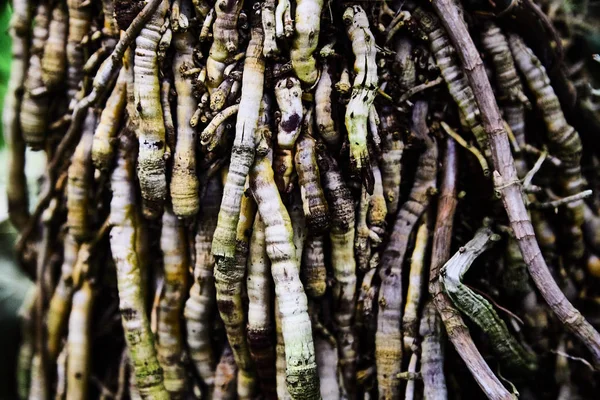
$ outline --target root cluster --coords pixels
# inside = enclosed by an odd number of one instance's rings
[[[10,153],[8,194],[10,219],[21,234],[17,247],[20,262],[36,283],[35,293],[23,306],[23,333],[17,372],[20,398],[267,399],[415,399],[476,398],[507,399],[592,398],[598,388],[600,271],[599,108],[594,102],[594,63],[581,46],[586,13],[560,7],[556,1],[500,3],[472,1],[462,5],[450,0],[357,2],[337,0],[101,0],[16,0],[12,22],[13,68],[3,118]],[[28,211],[25,173],[25,147],[45,152],[49,161],[36,206]]]

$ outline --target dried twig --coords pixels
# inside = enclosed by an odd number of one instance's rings
[[[431,263],[429,290],[434,300],[435,305],[444,323],[448,337],[486,395],[491,399],[513,399],[512,395],[507,391],[489,367],[472,340],[468,329],[458,311],[454,308],[447,295],[443,293],[439,278],[440,269],[449,258],[454,218],[457,204],[457,161],[456,144],[452,139],[447,138],[443,164],[444,168],[442,179],[440,197],[438,203],[438,210],[434,233]]]
[[[405,102],[410,98],[416,94],[420,92],[436,86],[443,82],[443,77],[439,76],[439,77],[431,81],[426,82],[415,86],[410,89],[403,94],[398,101],[398,104],[401,104]]]
[[[576,194],[557,199],[549,202],[534,203],[530,204],[532,208],[541,209],[554,209],[563,205],[590,197],[593,192],[588,189]]]

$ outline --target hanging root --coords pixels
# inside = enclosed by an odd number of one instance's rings
[[[397,215],[388,243],[383,252],[379,268],[381,280],[379,295],[379,301],[380,309],[377,317],[376,350],[377,378],[380,392],[384,398],[397,398],[399,391],[400,380],[396,377],[400,371],[403,344],[400,323],[402,316],[401,304],[402,300],[402,265],[408,247],[409,237],[418,220],[427,207],[430,200],[431,191],[436,185],[438,151],[436,142],[429,137],[426,122],[428,107],[427,103],[417,102],[413,110],[413,128],[426,143],[426,149],[419,158],[417,173],[409,198],[402,206]]]
[[[288,391],[286,380],[286,363],[285,346],[284,342],[281,315],[278,308],[278,299],[276,298],[274,310],[276,331],[276,384],[277,398],[280,399],[290,400],[291,397]]]
[[[158,76],[158,65],[157,54],[159,43],[161,39],[161,29],[164,24],[169,2],[163,0],[150,19],[142,29],[136,40],[136,48],[134,60],[134,86],[136,121],[139,146],[137,166],[137,173],[143,201],[142,205],[144,215],[149,218],[157,218],[162,212],[167,191],[166,183],[164,154],[165,150],[165,127],[160,98],[160,86]]]
[[[315,236],[309,235],[304,245],[301,267],[301,275],[307,296],[314,299],[321,297],[325,294],[327,287],[327,274],[325,262],[324,247],[324,235]]]
[[[262,28],[257,21],[253,21],[252,36],[246,54],[244,65],[244,72],[242,84],[242,95],[236,123],[236,136],[233,145],[229,171],[224,189],[223,200],[219,213],[219,218],[212,245],[212,252],[217,257],[232,258],[235,254],[235,231],[239,216],[240,205],[246,179],[254,159],[255,139],[255,131],[257,127],[259,111],[263,91],[265,66],[262,51],[263,37]]]
[[[369,157],[367,145],[367,121],[370,109],[374,101],[377,91],[377,84],[378,80],[376,58],[375,39],[370,30],[366,13],[359,5],[346,8],[343,19],[347,29],[348,36],[352,43],[352,49],[355,56],[354,70],[355,74],[351,97],[346,109],[345,121],[350,147],[350,159],[351,169],[361,178],[369,193],[373,190],[373,178],[369,163]]]
[[[412,14],[419,22],[420,27],[427,33],[429,40],[431,50],[435,57],[437,65],[447,85],[448,89],[458,108],[460,114],[475,137],[479,147],[483,152],[487,159],[491,159],[489,140],[482,125],[480,111],[475,98],[473,91],[469,85],[469,82],[462,70],[456,51],[439,19],[433,14],[425,11],[419,8]]]
[[[196,173],[196,132],[189,122],[196,108],[196,101],[192,94],[193,89],[191,80],[183,75],[186,70],[192,68],[194,64],[193,55],[193,48],[195,44],[194,36],[190,30],[184,31],[180,29],[174,36],[175,54],[173,62],[173,72],[177,97],[177,121],[176,146],[174,150],[173,167],[170,186],[170,191],[174,213],[179,217],[191,217],[196,215],[199,209],[199,200],[198,195],[199,183]],[[181,15],[191,18],[191,5],[189,1],[183,1]]]
[[[164,279],[164,285],[158,308],[158,319],[157,324],[156,345],[158,360],[164,372],[164,384],[172,399],[179,399],[184,397],[186,375],[182,359],[184,350],[183,341],[183,329],[181,325],[180,316],[183,306],[184,294],[187,287],[187,277],[189,265],[187,250],[187,241],[184,227],[174,214],[168,209],[164,212],[162,220],[161,247],[163,255]]]
[[[67,11],[63,3],[57,3],[52,12],[52,19],[49,25],[48,32],[48,36],[44,48],[44,52],[41,60],[42,78],[43,83],[46,88],[51,91],[59,87],[65,77],[66,67],[66,46],[67,40],[68,18]]]
[[[253,200],[247,194],[243,194],[237,228],[235,257],[229,258],[217,258],[214,272],[216,288],[217,305],[226,330],[228,341],[231,345],[238,369],[238,396],[246,398],[251,397],[255,383],[255,379],[245,331],[245,318],[242,297],[243,278],[246,272],[246,265],[250,239],[249,234],[251,230],[256,212],[256,206]]]
[[[321,335],[317,333],[315,335],[315,349],[320,382],[320,394],[323,399],[327,399],[336,400],[340,399],[340,384],[338,380],[338,357],[335,343],[331,343]]]
[[[418,313],[422,296],[421,290],[422,286],[423,271],[425,262],[425,255],[428,248],[429,231],[428,226],[428,212],[426,212],[420,225],[417,230],[415,241],[415,246],[411,258],[410,266],[409,283],[406,302],[402,319],[402,326],[404,349],[409,354],[417,340],[417,336],[419,327],[419,320]]]
[[[248,272],[246,280],[246,284],[248,295],[248,314],[247,337],[249,349],[257,372],[258,378],[263,395],[267,398],[276,398],[275,347],[275,331],[272,321],[272,288],[269,257],[266,252],[265,239],[265,226],[258,214],[254,221],[248,259]]]
[[[404,143],[401,138],[398,114],[392,107],[387,106],[382,108],[379,112],[381,123],[382,149],[382,154],[380,164],[384,194],[387,206],[388,214],[395,215],[399,207],[402,163],[402,158],[404,150]]]
[[[281,325],[285,348],[287,390],[293,398],[300,396],[307,399],[316,399],[320,398],[319,385],[311,326],[308,310],[307,298],[299,278],[299,265],[294,244],[292,226],[289,215],[282,202],[275,184],[269,154],[256,159],[250,175],[250,184],[261,217],[265,225],[265,239],[267,253],[271,261],[271,270],[275,284],[275,291],[281,319]]]
[[[140,268],[140,256],[136,250],[135,243],[141,232],[138,224],[140,217],[137,213],[134,186],[134,167],[132,158],[134,154],[131,141],[126,135],[122,135],[120,139],[117,165],[112,175],[111,182],[113,194],[111,205],[110,221],[112,226],[110,238],[111,251],[117,271],[117,277],[119,296],[119,306],[126,339],[137,387],[143,398],[168,399],[169,395],[164,386],[162,370],[158,362],[152,333],[147,315],[142,286],[142,278]]]
[[[44,44],[48,36],[48,31],[50,16],[50,11],[48,6],[44,1],[38,5],[36,16],[33,21],[33,30],[32,45],[30,49],[31,53],[29,60],[29,65],[24,83],[24,92],[19,115],[20,127],[23,139],[28,146],[35,150],[41,150],[46,140],[49,106],[49,99],[47,95],[47,89],[44,85],[42,78],[41,58]]]
[[[68,16],[69,25],[66,49],[67,66],[67,93],[70,100],[78,100],[77,94],[80,89],[80,84],[83,77],[84,55],[84,49],[82,45],[83,38],[90,32],[92,16],[92,7],[84,0],[67,0]]]
[[[232,400],[236,399],[236,387],[237,367],[232,352],[231,347],[227,344],[222,354],[215,373],[215,386],[211,396],[215,400]]]
[[[340,354],[340,362],[346,390],[350,394],[355,387],[356,359],[357,344],[353,324],[353,318],[356,296],[356,261],[354,255],[355,220],[353,199],[350,191],[346,185],[335,160],[322,150],[319,154],[319,166],[323,173],[324,186],[326,195],[331,208],[331,227],[329,235],[331,246],[331,264],[333,268],[334,283],[333,288],[334,311],[333,316],[336,323],[337,330],[338,350]]]
[[[296,144],[295,155],[295,165],[298,176],[298,184],[300,188],[304,213],[308,229],[315,234],[320,234],[327,230],[329,226],[328,204],[322,190],[319,168],[317,162],[316,141],[312,135],[312,111],[308,111],[303,124],[303,132]]]
[[[580,137],[573,127],[567,123],[561,108],[558,98],[550,85],[550,81],[543,66],[537,58],[518,36],[510,35],[509,42],[517,65],[525,77],[526,82],[536,99],[537,104],[541,111],[546,125],[550,150],[558,157],[562,164],[561,171],[559,177],[560,194],[566,196],[577,194],[584,188],[585,182],[581,173],[581,160],[582,146]],[[568,255],[571,260],[580,260],[583,256],[584,248],[582,227],[584,219],[584,204],[582,200],[569,203],[565,216],[571,225],[566,232],[570,240]]]
[[[184,315],[186,322],[187,333],[186,337],[190,356],[200,377],[205,385],[208,392],[212,392],[215,378],[214,373],[216,362],[211,336],[211,325],[216,302],[213,270],[214,266],[214,259],[211,253],[211,246],[212,238],[217,222],[217,216],[222,197],[222,187],[217,177],[213,177],[208,181],[201,203],[202,213],[197,224],[195,242],[195,251],[194,282],[190,290],[189,297],[185,304]]]
[[[420,324],[419,332],[422,338],[421,345],[421,367],[420,371],[423,379],[424,393],[424,398],[428,399],[447,398],[447,392],[446,379],[444,374],[439,372],[443,371],[444,359],[444,351],[442,343],[442,335],[441,320],[435,309],[434,303],[430,301],[425,304]]]
[[[126,104],[127,84],[127,70],[124,66],[120,72],[115,86],[112,91],[100,116],[99,122],[93,135],[92,154],[92,159],[95,167],[99,170],[106,171],[113,165],[114,153],[114,144],[117,133],[123,119]]]
[[[83,129],[82,137],[73,155],[72,161],[68,171],[67,196],[67,223],[70,233],[74,239],[80,242],[86,240],[90,234],[90,223],[88,215],[91,197],[90,194],[93,177],[93,168],[91,156],[94,130],[96,126],[96,116],[93,110],[89,108]]]
[[[67,398],[87,398],[89,394],[88,392],[91,369],[90,363],[91,359],[91,332],[92,320],[93,288],[88,280],[84,280],[80,289],[75,292],[69,321],[69,333],[66,345],[67,357],[67,390],[66,394]]]
[[[30,216],[25,169],[25,144],[22,134],[20,122],[21,106],[24,88],[24,83],[28,67],[30,46],[29,39],[32,12],[30,1],[25,0],[14,3],[10,32],[12,43],[12,60],[10,74],[10,78],[4,100],[4,107],[2,115],[3,123],[3,135],[7,149],[7,159],[6,164],[8,180],[6,191],[7,196],[9,219],[19,232],[25,227]]]
[[[46,320],[47,334],[47,350],[49,360],[53,361],[57,358],[61,347],[63,334],[65,330],[71,308],[72,296],[74,291],[73,282],[73,271],[78,257],[79,249],[79,245],[72,235],[66,234],[63,245],[63,260],[60,279],[50,300],[48,307],[48,316]]]
[[[33,289],[25,298],[19,310],[21,337],[19,349],[16,362],[16,377],[17,391],[20,400],[24,400],[29,398],[31,381],[34,377],[32,371],[35,366],[33,363],[35,348],[34,338],[35,334],[34,326],[35,310],[35,305],[37,302],[37,290]]]
[[[335,119],[333,93],[333,84],[332,75],[330,69],[329,61],[327,59],[322,66],[320,78],[315,89],[315,121],[320,137],[333,149],[337,149],[341,144],[341,137]]]

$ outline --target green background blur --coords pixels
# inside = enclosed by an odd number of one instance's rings
[[[7,219],[6,201],[1,201],[2,206],[0,210],[0,400],[12,400],[17,398],[15,391],[15,364],[19,338],[19,331],[18,310],[25,294],[31,282],[21,274],[14,262],[13,245],[15,238],[15,233]],[[0,110],[3,110],[4,99],[10,74],[11,54],[11,39],[9,33],[9,25],[11,13],[11,8],[7,0],[0,0]],[[4,146],[3,127],[0,123],[0,196],[5,199],[6,169],[6,154]]]
[[[0,0],[0,77],[0,109],[3,109],[3,104],[10,72],[11,52],[11,41],[8,30],[10,19],[10,6],[8,0]],[[4,146],[3,134],[0,134],[0,148]],[[2,133],[2,127],[0,124],[0,133]]]

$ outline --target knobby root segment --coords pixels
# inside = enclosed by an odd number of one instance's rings
[[[481,33],[482,43],[484,50],[491,55],[491,60],[494,67],[496,79],[501,92],[499,98],[501,102],[507,103],[515,105],[519,103],[530,108],[530,102],[524,92],[523,87],[517,72],[514,59],[509,46],[508,40],[499,27],[493,21],[487,21]],[[521,137],[520,144],[524,143],[524,138]]]
[[[293,150],[285,150],[277,146],[275,150],[273,165],[275,176],[275,180],[278,188],[281,194],[287,194],[293,191],[294,185],[293,180],[295,171],[294,166],[294,161],[295,155]]]
[[[275,22],[276,36],[278,39],[291,38],[294,34],[294,21],[291,15],[291,4],[290,0],[278,0],[277,6],[275,12]]]
[[[204,129],[201,135],[201,145],[207,145],[207,150],[210,151],[214,150],[217,146],[220,138],[216,135],[218,128],[222,126],[223,122],[234,115],[239,111],[240,105],[236,104],[230,106],[218,113]]]
[[[68,69],[67,74],[67,83],[68,95],[70,99],[76,99],[77,94],[80,90],[79,85],[83,78],[84,54],[84,50],[81,44],[85,36],[88,34],[92,20],[92,9],[89,4],[82,0],[67,0],[68,13],[69,24],[66,53]]]
[[[315,84],[319,76],[315,58],[313,54],[315,51],[319,40],[321,13],[324,4],[323,0],[296,0],[295,5],[294,34],[290,51],[290,57],[295,74],[305,86],[310,87]]]
[[[219,86],[223,80],[225,67],[226,67],[228,58],[234,55],[237,51],[239,43],[239,36],[237,28],[238,18],[245,0],[236,0],[232,1],[222,0],[218,0],[215,5],[215,19],[213,25],[213,42],[210,49],[206,65],[207,71],[207,87],[211,92]],[[260,51],[262,54],[262,44],[263,40],[261,38],[260,43],[261,48]]]
[[[363,186],[361,193],[359,208],[356,217],[357,221],[356,226],[355,244],[354,242],[356,260],[359,270],[363,271],[367,270],[371,255],[370,236],[371,232],[367,224],[367,216],[369,208],[369,203],[370,197]]]
[[[277,138],[277,143],[280,148],[286,150],[292,150],[297,139],[300,134],[303,121],[302,90],[300,86],[300,81],[296,78],[292,76],[283,78],[278,81],[275,86],[275,96],[281,115],[278,125]]]
[[[324,246],[325,238],[323,235],[315,236],[309,235],[304,245],[301,267],[301,275],[305,290],[307,295],[312,298],[319,298],[325,294],[327,287],[327,274],[325,262]]]
[[[66,67],[66,49],[68,26],[68,18],[66,6],[61,3],[57,3],[52,12],[52,19],[49,25],[47,41],[44,47],[44,53],[41,60],[42,76],[42,80],[46,88],[49,90],[55,89],[65,77]]]
[[[271,58],[280,53],[276,39],[275,5],[275,0],[267,0],[262,3],[262,26],[265,34],[263,54],[267,58]]]

